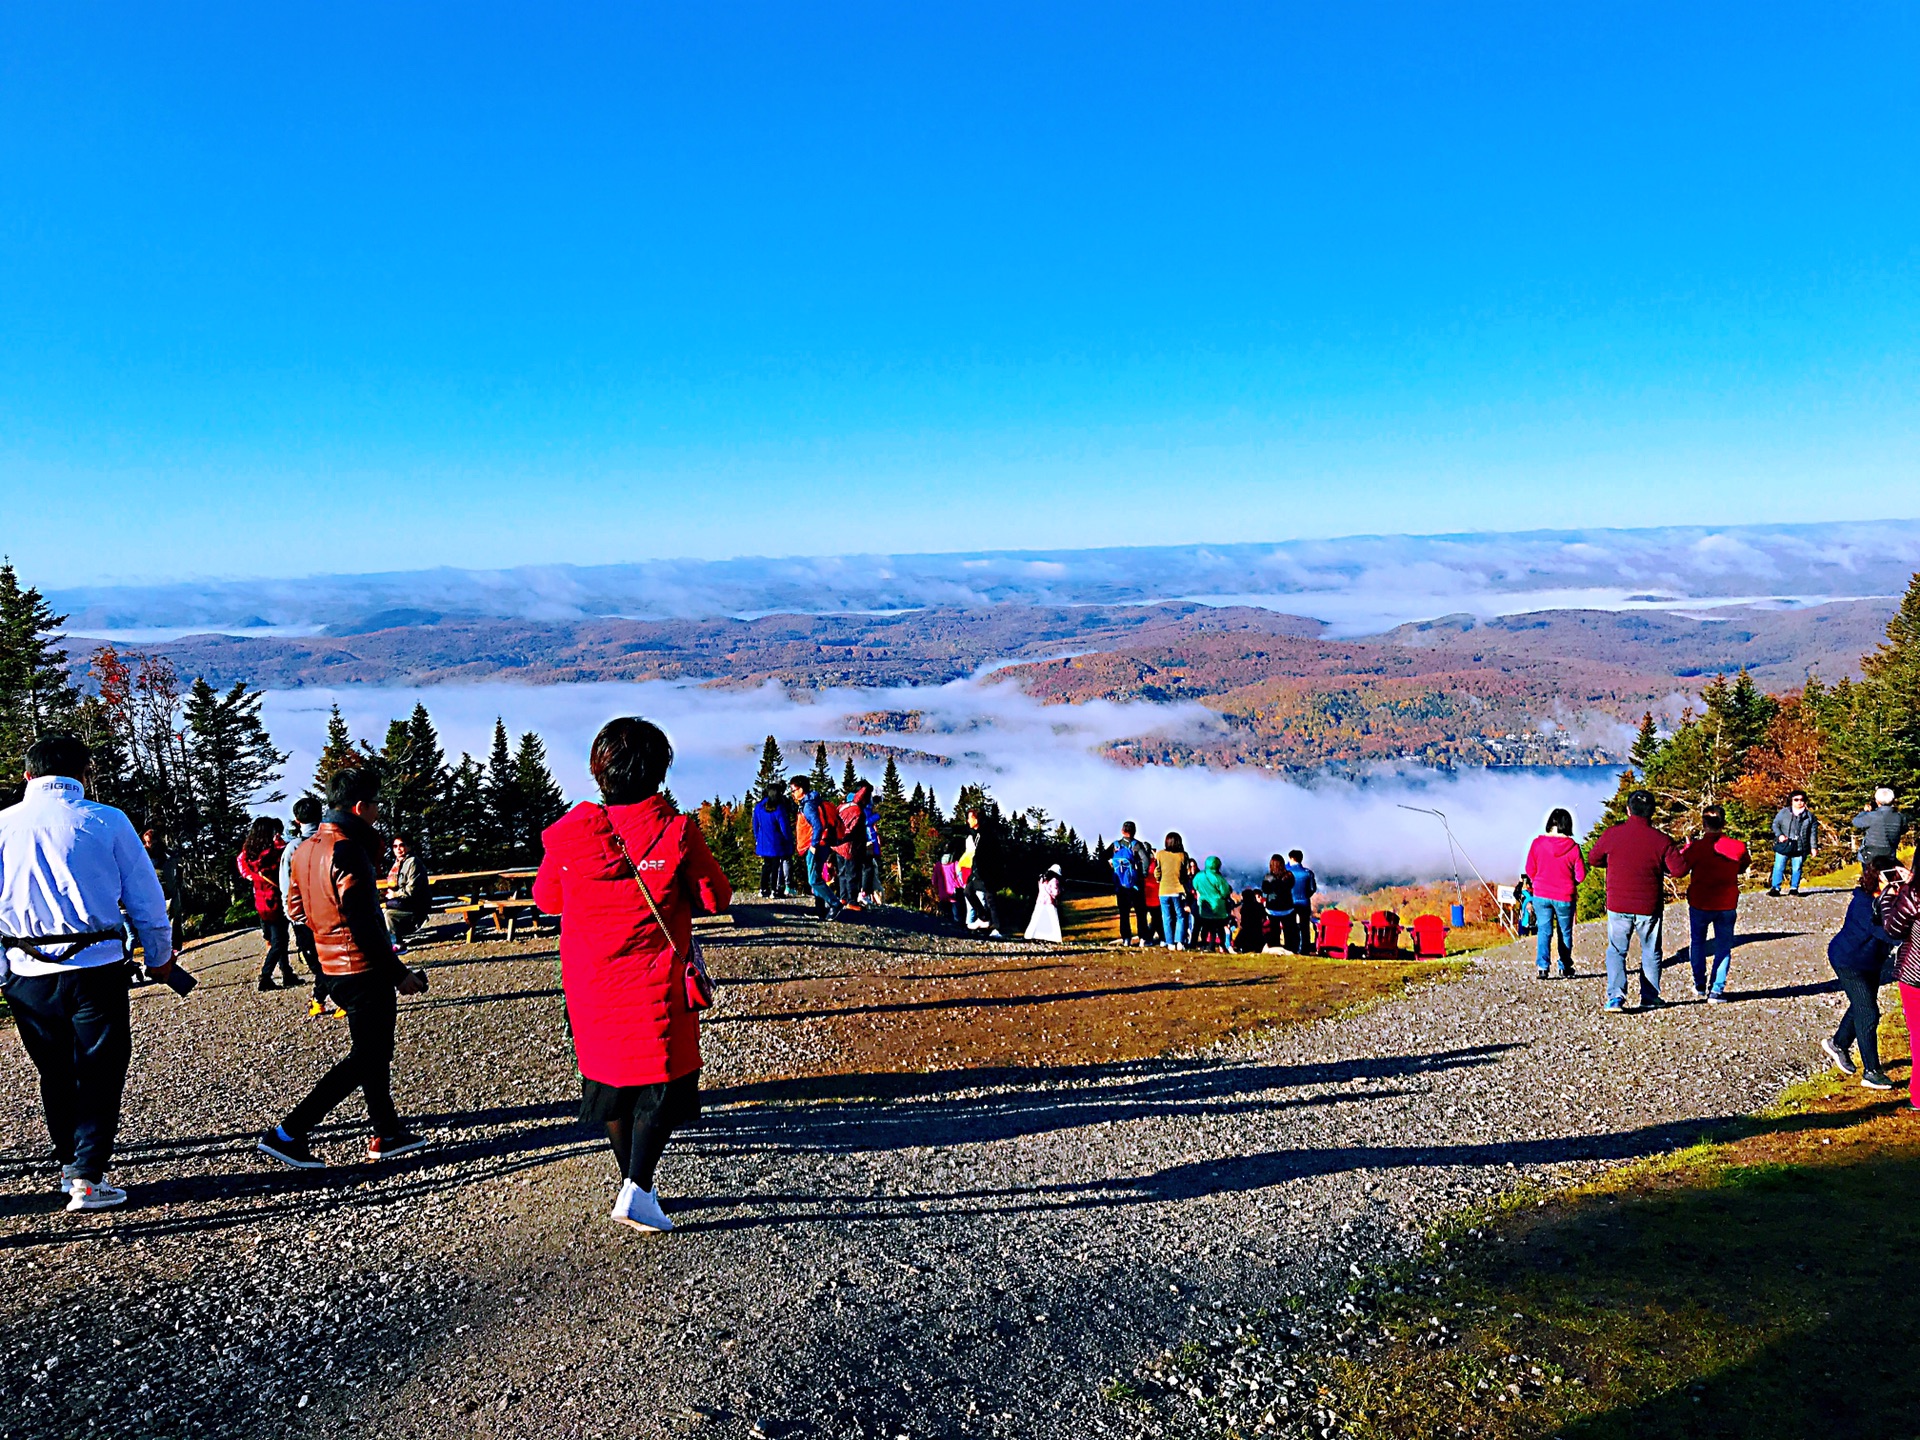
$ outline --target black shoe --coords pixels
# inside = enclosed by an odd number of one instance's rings
[[[305,1138],[289,1138],[276,1126],[264,1132],[257,1145],[257,1151],[293,1168],[304,1169],[324,1168],[324,1162],[312,1153]]]
[[[280,988],[284,989],[303,988],[309,982],[292,972],[288,972],[280,979]]]
[[[427,1140],[411,1132],[403,1131],[391,1136],[378,1136],[370,1138],[367,1159],[373,1161],[392,1158],[422,1149],[428,1144]]]
[[[1880,1091],[1888,1091],[1895,1088],[1893,1082],[1880,1071],[1863,1069],[1860,1076],[1860,1082],[1863,1088]]]
[[[260,978],[257,989],[261,992],[270,992],[275,991],[279,988],[269,976]]]
[[[1574,978],[1574,969],[1569,965],[1562,965],[1559,969],[1559,974],[1561,978]]]
[[[1778,887],[1770,887],[1765,893],[1771,897],[1779,897],[1782,892]]]
[[[1541,981],[1548,980],[1550,972],[1547,968],[1538,968],[1536,972],[1536,979]]]
[[[1794,887],[1788,892],[1791,897],[1798,897],[1801,895],[1801,891],[1799,887]]]
[[[1657,992],[1650,994],[1643,994],[1640,1001],[1640,1009],[1647,1010],[1666,1008],[1666,1003]]]

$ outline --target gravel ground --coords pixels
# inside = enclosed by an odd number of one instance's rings
[[[808,1069],[771,1024],[728,1024],[728,989],[708,1033],[708,1116],[669,1153],[660,1182],[679,1231],[648,1239],[605,1222],[616,1181],[606,1150],[571,1119],[576,1095],[550,943],[422,947],[434,989],[403,1004],[397,1094],[436,1148],[383,1168],[351,1163],[365,1119],[345,1109],[315,1143],[337,1163],[316,1178],[272,1168],[250,1154],[254,1138],[345,1045],[342,1024],[304,1018],[305,996],[253,993],[254,936],[224,941],[192,958],[203,988],[187,1003],[164,991],[136,993],[136,1063],[117,1178],[134,1193],[126,1211],[87,1218],[58,1214],[30,1070],[13,1040],[0,1047],[0,1430],[9,1436],[355,1433],[363,1435],[1070,1436],[1200,1432],[1237,1413],[1289,1434],[1325,1429],[1274,1362],[1236,1359],[1234,1329],[1258,1313],[1289,1315],[1303,1347],[1339,1347],[1346,1281],[1405,1254],[1439,1216],[1523,1182],[1547,1183],[1693,1140],[1712,1119],[1748,1113],[1818,1066],[1817,1038],[1838,1009],[1823,954],[1844,896],[1746,900],[1730,1005],[1603,1017],[1597,932],[1582,926],[1578,979],[1535,983],[1528,948],[1491,953],[1464,975],[1329,1021],[1272,1032],[1200,1056],[1047,1070],[829,1076],[794,1092],[764,1077]],[[974,952],[964,940],[866,927],[825,931],[791,912],[763,909],[708,951],[718,975],[868,974],[912,954]],[[1686,994],[1685,969],[1668,975],[1668,998]]]

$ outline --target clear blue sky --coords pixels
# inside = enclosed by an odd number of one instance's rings
[[[0,543],[38,582],[667,556],[1159,542],[1556,525],[1856,518],[1920,514],[1920,6],[869,5],[865,6],[10,6],[0,11]]]

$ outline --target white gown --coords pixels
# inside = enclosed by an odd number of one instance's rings
[[[1059,892],[1059,880],[1048,875],[1040,881],[1035,904],[1030,922],[1024,933],[1026,939],[1058,944],[1063,941],[1059,912],[1056,904]]]

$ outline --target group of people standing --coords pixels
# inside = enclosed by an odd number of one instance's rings
[[[1120,943],[1124,946],[1161,945],[1170,950],[1202,948],[1256,952],[1275,945],[1298,952],[1311,936],[1311,901],[1319,886],[1300,849],[1272,857],[1260,888],[1237,892],[1216,855],[1197,862],[1178,831],[1169,831],[1158,851],[1140,837],[1135,821],[1125,821],[1109,857],[1118,902]]]
[[[832,920],[883,902],[882,844],[878,810],[870,783],[860,782],[842,803],[816,793],[808,776],[791,779],[785,797],[774,791],[763,795],[752,813],[756,855],[760,862],[759,897],[780,898],[793,893],[810,893],[816,900],[814,914]]]

